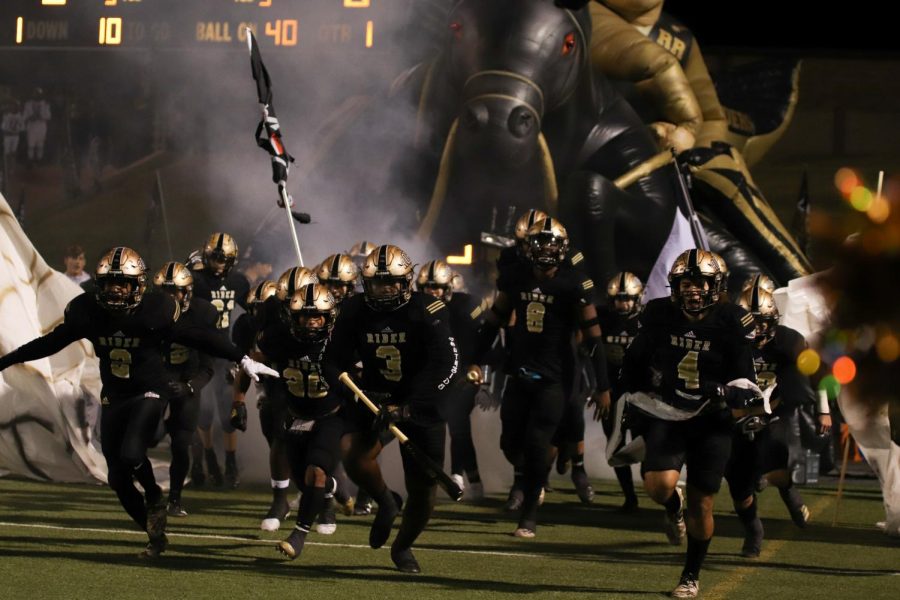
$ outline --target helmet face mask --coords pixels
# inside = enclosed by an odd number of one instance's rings
[[[345,299],[351,297],[356,291],[356,286],[359,276],[359,267],[351,255],[338,253],[330,256],[323,261],[315,270],[318,280],[327,286],[338,305]]]
[[[366,259],[362,272],[365,298],[367,305],[374,310],[381,311],[390,311],[395,310],[403,306],[410,300],[412,292],[413,264],[408,255],[399,247],[391,245],[382,245],[373,250]]]
[[[188,311],[192,297],[193,289],[193,277],[188,267],[181,263],[175,262],[169,262],[164,265],[155,275],[153,280],[154,286],[173,297],[179,304],[182,311]]]
[[[238,246],[232,237],[226,233],[214,233],[207,241],[202,252],[202,261],[205,269],[217,277],[223,277],[227,275],[236,263],[238,255]]]
[[[529,230],[534,224],[549,217],[545,212],[537,209],[530,209],[518,219],[515,225],[514,234],[516,242],[516,247],[522,257],[526,257],[528,252],[529,244],[527,240],[527,235]]]
[[[698,315],[718,302],[722,286],[723,274],[720,269],[719,263],[713,253],[702,250],[695,249],[686,251],[677,257],[668,275],[673,300],[684,312],[694,315]]]
[[[309,284],[297,290],[291,298],[287,308],[288,324],[292,336],[299,341],[308,342],[318,342],[327,339],[333,327],[336,313],[336,302],[324,284]]]
[[[116,247],[105,254],[100,260],[95,271],[95,279],[97,283],[96,299],[101,306],[107,310],[117,312],[127,312],[136,308],[142,300],[143,294],[146,288],[146,268],[142,259],[134,250],[126,247]]]
[[[774,338],[780,315],[773,295],[761,287],[749,287],[744,290],[738,303],[742,307],[752,315],[755,323],[756,336],[755,340],[758,346],[763,346]]]
[[[639,314],[643,307],[642,303],[644,288],[639,278],[632,273],[623,271],[611,278],[607,286],[607,296],[611,309],[621,316],[630,318]]]
[[[548,218],[537,222],[529,229],[526,238],[528,246],[526,252],[527,259],[537,268],[541,270],[549,270],[560,265],[564,261],[568,248],[568,236],[564,227],[556,219]]]
[[[434,260],[428,262],[420,268],[416,283],[417,290],[444,301],[449,302],[452,296],[453,290],[453,282],[455,274],[448,264],[440,260]]]

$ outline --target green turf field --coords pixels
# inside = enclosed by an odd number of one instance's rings
[[[620,501],[611,482],[600,482],[595,506],[580,506],[570,486],[563,484],[546,499],[536,540],[513,539],[514,520],[500,511],[501,497],[492,497],[480,506],[440,504],[428,529],[420,539],[416,553],[424,573],[406,576],[394,570],[387,549],[373,551],[366,546],[371,517],[340,517],[337,534],[328,537],[312,533],[302,556],[294,562],[283,561],[272,543],[281,536],[258,531],[258,523],[268,504],[268,491],[257,488],[231,492],[186,490],[185,503],[192,516],[169,522],[170,550],[159,560],[149,564],[136,557],[147,539],[133,528],[110,490],[99,486],[46,484],[0,478],[0,599],[211,598],[398,599],[463,598],[614,598],[663,597],[677,582],[684,550],[666,545],[661,529],[661,512],[642,496],[642,510],[634,516],[620,516],[613,511]],[[900,543],[888,539],[872,526],[883,517],[878,490],[869,483],[851,483],[842,503],[838,527],[830,527],[834,506],[834,487],[805,488],[803,492],[815,519],[805,531],[794,528],[774,489],[761,494],[767,538],[761,558],[749,561],[738,556],[741,540],[738,521],[725,510],[727,491],[720,495],[716,537],[700,581],[702,598],[900,599]]]

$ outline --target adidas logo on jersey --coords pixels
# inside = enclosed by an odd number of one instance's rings
[[[125,337],[125,334],[121,331],[117,331],[117,332],[113,334],[113,337]]]
[[[542,293],[539,287],[535,287],[534,289],[533,287],[532,293],[536,294],[540,294]]]
[[[380,332],[385,333],[391,333],[394,331],[389,327],[390,326],[386,327]]]
[[[696,338],[696,336],[694,332],[693,331],[689,331],[683,335],[685,336],[683,337],[690,338]]]

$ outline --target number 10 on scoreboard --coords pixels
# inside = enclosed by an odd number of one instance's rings
[[[99,30],[98,43],[101,45],[120,45],[122,42],[122,17],[102,17],[99,21]]]

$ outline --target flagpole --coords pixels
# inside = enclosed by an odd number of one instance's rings
[[[291,163],[294,159],[288,153],[281,140],[280,126],[271,103],[272,97],[269,77],[261,58],[258,46],[254,55],[254,48],[256,41],[251,28],[245,27],[253,77],[257,84],[257,93],[262,115],[262,119],[257,130],[257,144],[268,151],[272,158],[273,172],[273,180],[278,186],[279,202],[285,209],[292,240],[299,264],[303,268],[304,263],[291,209],[293,201],[286,189],[287,177]],[[260,137],[264,131],[266,136]]]

